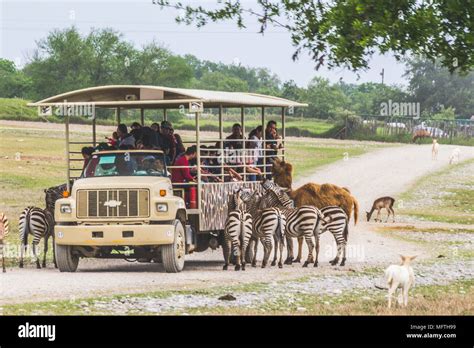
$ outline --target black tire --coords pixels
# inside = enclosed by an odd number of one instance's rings
[[[167,273],[177,273],[182,271],[184,267],[185,259],[185,249],[186,245],[185,238],[185,233],[184,228],[180,220],[174,220],[174,240],[172,244],[161,246],[162,260],[164,268]]]
[[[56,257],[57,264],[60,272],[76,272],[79,262],[79,256],[72,253],[72,246],[62,245],[56,245],[55,249]]]

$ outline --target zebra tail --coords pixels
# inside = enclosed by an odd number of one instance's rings
[[[26,214],[23,226],[23,228],[20,232],[21,234],[20,238],[23,246],[29,245],[28,244],[28,236],[30,233],[30,214],[31,210],[29,209],[28,209]]]
[[[343,236],[346,242],[347,242],[348,238],[349,228],[348,230],[349,221],[346,220],[346,222],[345,227],[343,232]]]
[[[285,246],[285,241],[283,229],[282,219],[281,212],[278,215],[277,235],[278,238],[280,243],[284,246]]]

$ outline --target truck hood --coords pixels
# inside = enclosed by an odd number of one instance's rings
[[[73,189],[75,191],[79,189],[96,189],[135,188],[148,188],[156,186],[159,186],[165,189],[171,189],[171,183],[169,178],[163,177],[139,176],[112,176],[110,177],[105,177],[85,178],[79,179],[74,182]]]

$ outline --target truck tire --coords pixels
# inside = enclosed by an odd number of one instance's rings
[[[77,269],[79,261],[79,256],[72,254],[72,246],[64,245],[56,245],[55,249],[56,253],[56,258],[58,267],[61,272],[75,272]]]
[[[161,250],[162,254],[162,261],[164,268],[167,273],[176,273],[180,272],[184,268],[185,256],[185,233],[184,228],[180,220],[174,220],[174,240],[172,244],[162,246]]]

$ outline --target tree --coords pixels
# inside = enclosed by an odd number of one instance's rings
[[[10,98],[19,97],[25,98],[28,93],[31,86],[31,81],[24,75],[22,71],[16,69],[15,64],[11,61],[4,59],[0,59],[0,97],[6,98]]]
[[[308,52],[316,63],[316,69],[326,62],[329,67],[342,66],[355,70],[367,68],[369,59],[376,51],[383,53],[392,52],[398,60],[407,53],[421,54],[433,61],[442,56],[441,64],[452,72],[456,70],[467,72],[474,67],[474,37],[473,31],[474,5],[473,0],[432,0],[428,1],[408,0],[393,0],[389,1],[371,0],[336,0],[332,1],[310,0],[282,0],[278,1],[258,0],[256,10],[245,6],[243,0],[232,0],[220,1],[213,7],[186,5],[176,1],[158,0],[155,2],[162,7],[170,7],[183,11],[183,15],[176,18],[178,23],[195,24],[200,28],[210,22],[234,20],[239,28],[246,28],[245,17],[250,16],[258,18],[262,35],[271,26],[283,28],[290,33],[292,42],[296,49],[293,55],[294,60],[304,51]]]
[[[335,111],[337,108],[344,109],[349,109],[349,98],[336,86],[330,84],[328,79],[324,79],[316,76],[309,84],[307,89],[304,94],[303,100],[306,100],[309,104],[308,110],[305,112],[311,117],[323,118],[325,119],[329,117],[334,118],[335,116]]]
[[[420,103],[422,110],[427,114],[433,114],[445,108],[453,108],[457,117],[464,118],[468,118],[474,114],[474,71],[464,76],[455,73],[451,74],[448,69],[444,68],[438,63],[433,63],[420,58],[406,59],[406,71],[405,75],[409,80],[409,91],[415,101]]]

